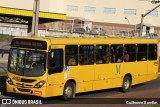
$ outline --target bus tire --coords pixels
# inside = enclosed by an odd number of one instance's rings
[[[62,99],[65,100],[70,100],[75,97],[75,84],[72,82],[67,82],[64,87],[63,92]]]
[[[129,76],[125,76],[123,80],[122,87],[120,89],[121,92],[128,92],[130,90],[131,86],[131,78]]]

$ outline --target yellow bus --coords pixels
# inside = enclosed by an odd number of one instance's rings
[[[114,88],[120,88],[122,92],[127,92],[131,87],[133,85],[153,80],[158,78],[158,67],[159,63],[158,52],[158,42],[156,39],[134,38],[98,38],[90,37],[86,38],[80,37],[73,37],[75,38],[65,37],[58,38],[52,37],[45,38],[31,37],[17,37],[12,40],[11,45],[8,62],[8,67],[7,78],[6,82],[7,92],[18,93],[23,94],[43,97],[62,96],[63,99],[68,100],[75,97],[76,93],[86,92],[105,89]]]

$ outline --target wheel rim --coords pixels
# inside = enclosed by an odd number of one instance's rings
[[[68,99],[69,98],[72,96],[72,91],[73,91],[71,86],[68,86],[65,90],[65,95]]]
[[[124,88],[127,89],[128,89],[130,85],[130,81],[129,80],[125,80],[124,83]]]

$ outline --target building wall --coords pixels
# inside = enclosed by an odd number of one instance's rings
[[[0,6],[5,7],[15,8],[22,9],[33,10],[33,8],[34,0],[0,0]],[[49,3],[49,0],[40,0],[40,11],[44,11],[48,12],[49,10],[49,5],[48,7]]]
[[[141,14],[145,13],[146,10],[149,10],[153,8],[159,4],[153,4],[147,1],[135,0],[91,0],[40,0],[40,11],[50,12],[59,13],[63,13],[70,17],[82,17],[90,20],[94,22],[111,23],[125,24],[129,24],[134,25],[140,23],[141,19]],[[27,9],[32,10],[33,8],[33,1],[35,0],[0,0],[0,6],[7,7],[23,9]],[[146,23],[151,24],[155,26],[160,27],[160,21],[159,23],[160,17],[160,6],[159,8],[155,10],[158,11],[158,16],[148,16],[144,18],[144,23]],[[130,14],[124,14],[124,9],[136,9],[136,14],[132,15]],[[116,10],[114,14],[104,13],[104,8],[115,8],[115,10]],[[95,10],[95,12],[85,12],[85,6],[93,7],[97,8]],[[77,6],[77,8],[75,11],[74,9],[68,10],[68,6]],[[126,17],[127,19],[124,18]]]
[[[147,11],[145,10],[150,10],[159,4],[152,4],[151,2],[138,0],[102,0],[82,0],[65,0],[65,6],[70,5],[77,6],[78,6],[78,10],[76,11],[67,11],[69,10],[65,9],[65,13],[69,16],[75,17],[73,16],[80,17],[84,17],[93,21],[98,22],[114,23],[129,24],[136,24],[140,23],[141,19],[141,14],[143,14]],[[155,10],[158,11],[158,16],[146,16],[144,19],[144,23],[148,23],[152,24],[156,26],[160,26],[160,23],[158,23],[160,19],[160,6],[159,8]],[[92,13],[90,12],[84,12],[84,7],[87,6],[96,7],[96,11]],[[136,9],[136,15],[124,14],[124,9]],[[105,7],[108,8],[115,8],[116,10],[115,14],[104,13],[104,9]],[[127,21],[125,18],[125,17],[128,19]],[[65,8],[67,7],[63,7]]]
[[[58,13],[64,13],[64,6],[65,8],[64,3],[65,0],[49,0],[49,7],[48,5],[49,9],[49,12]]]

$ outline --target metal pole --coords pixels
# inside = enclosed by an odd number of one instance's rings
[[[37,3],[36,5],[36,0],[34,0],[33,13],[32,21],[32,25],[31,36],[35,36],[35,17],[36,11],[36,7]]]
[[[130,26],[130,23],[127,17],[124,18],[128,21],[128,23]],[[128,31],[128,37],[129,35],[129,29]]]
[[[125,18],[128,22],[130,26],[130,23],[127,17],[125,17]]]
[[[37,0],[36,12],[36,16],[35,21],[36,19],[35,30],[35,35],[38,36],[38,29],[39,17],[39,8],[40,0]]]
[[[142,36],[142,32],[143,22],[144,17],[148,15],[150,13],[156,9],[160,6],[160,4],[158,5],[157,6],[146,13],[141,15],[141,23],[140,27],[139,36],[140,38]]]
[[[143,36],[142,35],[143,22],[144,17],[142,13],[141,17],[141,21],[139,33],[139,37]]]
[[[74,28],[74,20],[76,19],[73,19],[72,24],[71,33],[73,33],[73,28],[74,30],[73,26]]]
[[[39,7],[40,1],[39,0],[35,0],[34,3],[33,15],[32,22],[32,32],[31,36],[38,36],[38,30],[39,16]]]
[[[144,17],[156,9],[160,6],[160,4],[158,5],[143,15],[143,17]]]

